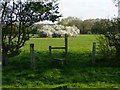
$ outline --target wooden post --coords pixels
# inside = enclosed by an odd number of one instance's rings
[[[51,46],[49,46],[49,53],[51,56]]]
[[[68,51],[68,38],[66,33],[65,35],[65,51],[66,55]]]
[[[0,25],[0,69],[2,65],[2,26],[3,26],[1,22]]]
[[[95,53],[96,55],[96,43],[94,41],[93,45],[92,54],[92,63],[95,63],[96,58]]]
[[[31,66],[35,66],[35,62],[34,55],[34,44],[30,44],[30,56]]]

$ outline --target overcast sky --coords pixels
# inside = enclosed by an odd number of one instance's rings
[[[59,11],[61,15],[62,13],[63,17],[61,18],[65,18],[69,16],[75,17],[79,18],[83,20],[88,19],[104,18],[111,18],[115,16],[113,15],[118,16],[118,9],[119,8],[115,7],[115,2],[114,4],[112,0],[59,0]]]
[[[117,10],[118,10],[116,6],[115,8],[115,5],[112,0],[60,0],[59,3],[59,9],[60,13],[64,16],[62,17],[65,18],[69,16],[76,17],[77,17],[83,20],[86,19],[90,19],[91,17],[91,19],[95,18],[93,19],[98,18],[111,18],[115,16],[113,15],[117,16],[118,12]]]

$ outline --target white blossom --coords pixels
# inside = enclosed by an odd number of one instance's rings
[[[79,34],[80,30],[75,26],[70,26],[56,25],[44,25],[41,29],[36,32],[39,34],[46,34],[48,38],[49,37],[52,37],[53,34],[60,35],[62,37],[65,35],[63,34],[68,34],[68,36],[74,37],[79,35],[80,33]]]

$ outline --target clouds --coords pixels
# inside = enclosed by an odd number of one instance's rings
[[[60,0],[60,5],[59,3],[60,11],[59,9],[60,13],[62,13],[64,17],[72,16],[74,17],[78,17],[83,19],[94,18],[106,18],[111,17],[115,15],[117,15],[117,9],[112,1],[113,0]]]

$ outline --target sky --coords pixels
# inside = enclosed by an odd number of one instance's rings
[[[75,17],[79,18],[83,20],[88,19],[104,18],[111,18],[118,15],[118,9],[119,8],[115,7],[115,2],[114,4],[112,0],[59,0],[59,12],[64,16],[61,18],[65,18],[69,16]]]
[[[61,19],[63,18],[67,18],[69,16],[80,18],[81,20],[90,19],[102,18],[103,19],[109,18],[110,19],[114,17],[115,15],[117,18],[118,14],[118,9],[119,8],[115,7],[115,3],[113,3],[113,0],[58,0],[59,5],[59,9],[60,15],[61,13],[63,17],[61,17]],[[52,22],[44,21],[46,22],[42,22],[45,23],[50,23]]]

